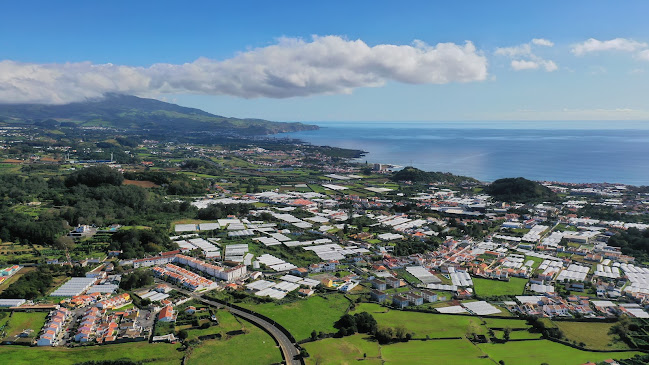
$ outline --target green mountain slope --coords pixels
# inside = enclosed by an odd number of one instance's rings
[[[185,107],[152,99],[142,98],[134,96],[117,94],[107,94],[104,98],[60,105],[28,104],[0,104],[0,119],[7,123],[41,123],[45,121],[50,124],[62,123],[73,123],[83,126],[96,126],[111,127],[129,130],[152,130],[163,131],[167,129],[175,133],[191,133],[202,132],[249,135],[259,135],[317,129],[317,126],[298,123],[273,122],[259,119],[242,119],[219,116],[198,109]]]

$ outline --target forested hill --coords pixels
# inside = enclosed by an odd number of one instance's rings
[[[486,187],[484,191],[495,199],[500,201],[526,203],[536,203],[546,201],[556,201],[559,197],[550,189],[537,182],[520,177],[516,178],[505,178],[496,180]]]
[[[447,183],[478,183],[478,180],[470,177],[456,175],[446,172],[428,172],[409,166],[401,170],[396,172],[392,175],[391,179],[395,181],[410,181],[414,183],[432,183],[436,182]]]
[[[106,94],[104,98],[60,105],[30,104],[0,104],[0,122],[9,123],[29,123],[54,128],[61,126],[95,126],[112,127],[131,130],[159,130],[169,129],[175,133],[210,132],[215,133],[249,135],[259,135],[306,130],[318,129],[317,126],[298,123],[273,122],[259,119],[244,119],[227,117],[211,114],[199,109],[185,107],[157,100],[119,94]]]

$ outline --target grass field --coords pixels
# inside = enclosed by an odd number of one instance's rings
[[[143,361],[154,364],[179,365],[182,358],[183,353],[176,350],[179,345],[165,344],[131,343],[70,349],[62,347],[43,347],[35,348],[23,346],[0,346],[0,358],[4,364],[25,365],[39,364],[58,365],[68,365],[93,360],[106,360],[129,359],[133,361]]]
[[[598,362],[612,358],[622,359],[632,357],[641,353],[637,352],[611,353],[612,352],[592,352],[582,351],[547,340],[533,341],[511,342],[503,344],[482,344],[476,345],[482,350],[490,356],[493,360],[498,361],[502,360],[508,365],[537,365],[542,363],[555,364],[582,364],[589,361]]]
[[[10,338],[19,334],[25,329],[31,329],[34,331],[30,337],[35,337],[44,325],[47,314],[46,312],[14,312],[12,316],[4,318],[0,323],[8,323],[6,330],[5,328],[6,335],[5,339]]]
[[[306,360],[307,364],[350,364],[359,362],[373,364],[495,364],[502,359],[506,365],[537,365],[542,363],[576,365],[589,361],[598,362],[611,358],[623,359],[635,356],[638,352],[613,353],[609,352],[598,353],[582,351],[546,340],[515,342],[510,342],[503,344],[484,344],[474,345],[466,339],[456,340],[441,340],[419,341],[414,340],[388,345],[381,345],[364,335],[357,335],[341,338],[331,338],[305,344],[304,346],[311,356]],[[368,356],[363,360],[363,353]]]
[[[379,346],[377,342],[364,340],[368,335],[360,334],[346,337],[340,339],[330,338],[304,344],[303,346],[311,356],[305,360],[307,364],[319,364],[323,365],[330,364],[350,364],[364,358],[364,353],[366,356],[362,364],[381,364],[382,361],[379,355]]]
[[[411,341],[406,343],[397,343],[381,347],[381,355],[386,364],[451,364],[455,365],[492,364],[494,362],[484,356],[486,355],[481,350],[466,339],[460,340]]]
[[[235,364],[265,364],[278,363],[282,361],[281,352],[272,337],[252,324],[244,320],[240,323],[234,316],[225,311],[218,311],[219,325],[205,330],[190,330],[188,340],[201,335],[221,332],[222,339],[205,340],[192,351],[187,364],[208,364],[212,363]],[[227,332],[244,329],[247,333],[228,336]]]
[[[258,305],[246,304],[241,305],[264,315],[276,321],[286,328],[298,341],[309,337],[312,331],[328,333],[336,332],[333,325],[345,312],[350,303],[342,294],[332,294],[325,297],[319,296],[315,296],[305,300],[299,300],[292,303],[279,305],[274,303],[266,303]]]
[[[429,335],[431,338],[446,337],[463,337],[469,332],[480,334],[486,334],[487,330],[481,323],[480,319],[476,317],[462,316],[409,312],[388,309],[377,304],[368,303],[364,303],[357,306],[353,313],[356,313],[365,311],[373,315],[379,325],[381,325],[395,328],[401,326],[405,327],[408,331],[413,333],[415,338],[423,338]]]
[[[563,332],[568,341],[575,341],[578,343],[584,343],[586,348],[602,350],[619,349],[628,349],[628,346],[622,341],[616,341],[616,336],[608,334],[610,330],[616,323],[601,323],[554,321],[555,325]]]
[[[528,279],[518,278],[511,277],[509,282],[494,280],[479,278],[474,278],[473,281],[476,295],[483,297],[501,296],[510,295],[508,296],[517,295],[522,295]]]

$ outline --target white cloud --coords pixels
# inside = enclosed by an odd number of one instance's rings
[[[558,67],[554,61],[550,60],[542,60],[541,63],[546,71],[549,72],[557,71]]]
[[[532,43],[536,45],[542,46],[553,47],[554,45],[555,44],[551,41],[546,39],[540,38],[534,38],[533,40],[532,38]]]
[[[517,58],[512,60],[510,64],[513,70],[517,71],[526,70],[535,70],[541,68],[547,72],[552,72],[557,70],[558,68],[557,64],[551,60],[546,60],[533,53],[532,49],[532,45],[551,47],[555,44],[547,39],[535,38],[530,42],[515,46],[497,48],[494,54],[505,56],[512,58]]]
[[[511,66],[514,70],[518,71],[523,70],[538,69],[540,65],[536,62],[532,61],[520,60],[512,60],[511,62]]]
[[[515,71],[528,70],[533,70],[538,69],[542,66],[545,71],[550,72],[557,71],[558,67],[554,61],[548,60],[538,59],[533,61],[531,60],[511,60],[511,66]]]
[[[649,61],[649,50],[645,50],[638,53],[637,57],[642,60]]]
[[[203,58],[184,64],[155,64],[149,67],[137,67],[108,64],[93,64],[88,62],[57,64],[31,64],[6,60],[0,62],[0,102],[63,103],[101,96],[108,91],[141,95],[154,95],[166,93],[188,93],[236,96],[246,98],[264,97],[282,98],[323,94],[349,93],[355,88],[380,86],[391,80],[411,84],[444,84],[452,82],[466,82],[481,81],[487,78],[487,60],[468,40],[464,45],[442,43],[432,46],[418,40],[411,45],[384,45],[369,46],[361,40],[349,40],[336,36],[313,37],[310,42],[293,38],[281,38],[276,44],[240,53],[229,59],[220,61]]]
[[[497,48],[494,54],[501,55],[511,57],[523,56],[527,56],[532,54],[530,44],[523,44],[518,46],[508,47]]]
[[[649,45],[643,42],[639,42],[631,39],[619,38],[603,41],[591,38],[583,42],[575,45],[574,45],[571,51],[577,56],[581,56],[588,53],[606,51],[614,51],[633,52],[645,48]]]

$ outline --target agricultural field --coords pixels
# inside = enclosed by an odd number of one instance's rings
[[[521,278],[515,278],[511,277],[509,282],[494,280],[479,278],[474,278],[473,281],[476,295],[482,297],[507,296],[522,295],[526,284],[528,280]]]
[[[397,327],[402,326],[412,333],[414,338],[424,338],[428,336],[432,338],[449,337],[462,337],[469,333],[486,334],[487,328],[482,325],[481,319],[477,317],[463,316],[410,312],[389,309],[376,304],[364,303],[356,306],[356,309],[352,313],[368,312],[374,317],[380,326]]]
[[[9,173],[16,173],[20,171],[20,164],[8,163],[0,163],[0,174]]]
[[[587,349],[607,350],[614,349],[629,349],[628,345],[617,338],[617,336],[609,334],[610,329],[617,323],[578,322],[554,321],[555,325],[563,332],[566,340],[584,344]]]
[[[1,340],[6,341],[14,341],[18,339],[15,337],[24,331],[22,330],[31,329],[32,331],[28,338],[31,339],[35,337],[44,325],[47,314],[47,312],[14,312],[10,317],[9,314],[4,318],[0,320],[0,327],[4,327],[3,331],[5,335]]]
[[[30,262],[34,262],[38,261],[37,253],[33,248],[28,245],[24,244],[19,244],[8,242],[4,242],[0,244],[0,267],[3,267],[7,265],[6,262],[18,262],[23,263]]]
[[[611,358],[623,359],[632,357],[639,354],[639,352],[591,352],[583,351],[567,346],[547,340],[540,340],[536,341],[530,341],[508,342],[504,344],[478,344],[477,346],[495,361],[503,361],[508,365],[537,365],[542,363],[555,364],[582,364],[589,361],[596,363]]]
[[[336,321],[343,315],[351,303],[342,294],[332,294],[324,297],[319,295],[305,300],[298,300],[292,303],[285,304],[267,303],[255,305],[253,304],[239,304],[242,306],[248,308],[266,316],[276,321],[288,330],[298,341],[308,338],[313,330],[317,332],[331,333],[336,331],[333,326]]]
[[[170,344],[137,343],[117,344],[106,346],[95,346],[71,349],[63,347],[41,347],[35,348],[24,346],[0,346],[0,357],[3,363],[18,365],[44,364],[53,365],[70,365],[81,362],[91,361],[127,359],[135,361],[167,365],[176,365],[180,363],[184,353],[177,351],[178,345]]]

